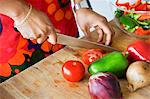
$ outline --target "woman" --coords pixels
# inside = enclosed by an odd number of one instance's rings
[[[63,47],[62,45],[56,44],[56,32],[67,35],[75,37],[78,37],[78,32],[77,28],[71,7],[70,0],[0,0],[0,55],[0,82],[1,82],[13,76],[49,55],[57,51]],[[108,24],[105,18],[89,9],[80,9],[76,11],[78,24],[87,36],[89,32],[89,27],[93,26],[97,26],[96,29],[99,34],[99,38],[98,41],[101,41],[103,36],[103,30],[105,34],[106,32],[106,44],[107,46],[110,42],[111,38],[111,33],[112,33],[108,26]],[[80,0],[75,0],[75,3],[82,1]]]

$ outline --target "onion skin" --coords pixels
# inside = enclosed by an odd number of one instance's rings
[[[89,80],[88,87],[89,92],[91,96],[91,99],[122,99],[122,95],[120,86],[118,81],[116,77],[117,76],[112,75],[114,74],[108,73],[97,73],[99,74],[92,75]]]
[[[129,65],[129,68],[127,70],[126,75],[128,83],[128,88],[131,92],[135,91],[140,88],[150,85],[150,63],[148,63],[141,61],[137,61]]]

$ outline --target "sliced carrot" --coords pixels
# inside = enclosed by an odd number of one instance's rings
[[[141,14],[141,16],[137,19],[139,20],[143,20],[150,19],[150,14]]]

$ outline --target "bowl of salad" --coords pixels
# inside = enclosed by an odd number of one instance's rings
[[[111,0],[111,5],[113,12],[114,16],[114,20],[117,26],[125,33],[131,36],[133,36],[139,38],[145,39],[146,38],[150,38],[150,0]]]

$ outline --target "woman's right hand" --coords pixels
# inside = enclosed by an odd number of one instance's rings
[[[50,43],[55,44],[56,42],[56,32],[57,32],[56,30],[50,21],[47,15],[40,11],[34,8],[32,10],[28,18],[21,24],[17,26],[17,24],[18,24],[25,18],[28,13],[30,9],[29,3],[28,5],[24,0],[4,0],[3,2],[7,1],[9,3],[7,3],[9,7],[5,7],[8,8],[10,8],[10,14],[9,12],[8,14],[9,10],[6,15],[10,16],[14,21],[14,22],[16,25],[16,27],[21,34],[24,38],[32,40],[35,39],[37,40],[37,43],[41,43],[45,41],[47,39]]]
[[[35,9],[36,8],[33,8],[31,13],[30,15],[24,23],[16,27],[20,32],[24,38],[30,39],[33,40],[31,39],[36,39],[38,43],[42,43],[43,42],[48,38],[48,41],[53,44],[57,43],[56,42],[56,30],[52,24],[47,16],[47,15],[40,11]],[[16,22],[14,23],[17,23],[21,21],[23,19],[21,18],[17,18],[13,20]]]

